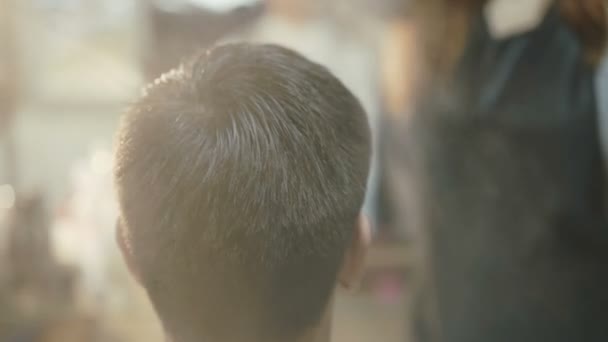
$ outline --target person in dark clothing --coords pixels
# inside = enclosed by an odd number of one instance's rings
[[[608,271],[608,229],[605,212],[604,183],[605,174],[598,130],[597,94],[594,84],[598,62],[603,53],[606,40],[606,14],[604,1],[550,0],[537,25],[530,29],[500,38],[494,36],[493,25],[486,12],[487,1],[444,1],[428,1],[422,10],[428,23],[436,26],[425,31],[427,72],[425,90],[404,135],[411,181],[418,201],[408,208],[408,216],[425,231],[425,260],[421,290],[415,297],[415,341],[469,342],[534,341],[608,341]]]
[[[115,174],[121,213],[117,235],[127,263],[135,276],[146,289],[170,339],[175,342],[216,341],[245,342],[328,341],[332,302],[337,285],[351,287],[359,277],[371,231],[361,213],[371,154],[370,131],[364,110],[353,94],[324,68],[287,49],[272,45],[235,44],[219,46],[195,58],[189,63],[162,76],[144,91],[144,95],[124,117],[118,135]]]

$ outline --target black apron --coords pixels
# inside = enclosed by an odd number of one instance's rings
[[[605,226],[603,190],[603,169],[597,125],[597,109],[594,85],[594,69],[585,62],[579,40],[563,21],[557,8],[549,11],[541,25],[532,31],[502,40],[492,38],[482,15],[473,28],[468,45],[451,82],[438,82],[423,100],[406,134],[409,171],[419,202],[407,212],[425,233],[427,258],[424,287],[415,299],[417,341],[473,342],[608,341],[608,230]]]

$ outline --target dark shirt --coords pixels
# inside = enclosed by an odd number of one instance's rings
[[[530,32],[503,40],[492,39],[483,18],[474,27],[469,44],[453,78],[439,82],[422,103],[407,135],[408,152],[411,157],[410,176],[414,178],[420,203],[411,212],[428,235],[429,266],[426,295],[422,299],[434,304],[434,323],[422,315],[418,322],[421,335],[436,323],[441,341],[466,342],[608,341],[608,230],[605,223],[603,189],[603,170],[597,123],[598,112],[594,87],[595,70],[584,61],[581,45],[554,7],[539,27]]]

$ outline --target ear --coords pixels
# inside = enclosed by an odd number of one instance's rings
[[[371,241],[372,231],[369,219],[364,214],[360,214],[356,224],[355,231],[350,245],[345,255],[344,261],[338,279],[341,286],[349,290],[356,288],[363,275],[368,251]]]
[[[135,266],[133,253],[127,230],[122,221],[119,217],[116,224],[116,234],[115,232],[116,241],[121,252],[126,265],[128,269],[137,282],[141,285],[141,279],[138,271]]]

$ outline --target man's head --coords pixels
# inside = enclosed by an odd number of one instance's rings
[[[118,236],[129,266],[146,289],[168,332],[177,341],[289,341],[311,332],[324,319],[337,283],[351,284],[359,271],[368,231],[359,213],[363,201],[370,157],[370,138],[366,116],[357,99],[324,68],[291,51],[277,46],[239,44],[217,47],[156,81],[123,118],[118,138],[115,175],[121,209]]]

